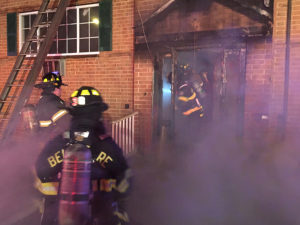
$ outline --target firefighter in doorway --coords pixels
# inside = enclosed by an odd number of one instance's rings
[[[62,135],[70,126],[71,117],[66,108],[64,101],[60,98],[61,94],[61,86],[65,85],[62,81],[61,75],[57,72],[51,72],[45,74],[42,78],[42,82],[35,85],[36,88],[42,89],[41,97],[35,108],[36,120],[39,126],[36,136],[38,139],[38,144],[42,151],[48,151],[51,149],[60,149],[64,147],[67,142]],[[51,205],[57,201],[55,194],[56,190],[58,187],[58,183],[51,179],[47,181],[36,178],[35,186],[40,192],[42,194],[43,202],[40,210],[42,214],[41,225],[52,224],[52,214]],[[62,160],[61,155],[57,154],[55,158]]]
[[[71,103],[70,112],[72,116],[71,125],[68,134],[68,143],[65,148],[55,149],[45,149],[40,155],[36,163],[36,169],[39,179],[44,182],[60,182],[63,161],[64,149],[75,144],[82,144],[91,151],[92,162],[91,171],[91,179],[93,194],[91,201],[91,212],[93,220],[93,224],[98,225],[124,225],[129,224],[129,219],[125,210],[131,183],[131,172],[120,147],[115,143],[111,137],[107,135],[103,124],[101,120],[103,112],[108,109],[108,105],[104,103],[99,91],[92,87],[84,86],[73,92],[70,99]],[[57,219],[58,207],[58,201],[52,206],[52,214],[53,218]]]
[[[178,114],[178,121],[176,130],[181,132],[178,132],[181,137],[183,141],[189,141],[193,137],[197,138],[199,129],[201,125],[201,121],[204,115],[204,111],[203,106],[201,103],[200,96],[198,95],[202,94],[196,92],[200,90],[195,89],[194,84],[195,82],[191,81],[192,75],[192,67],[188,65],[181,65],[178,70],[178,85],[177,94],[176,101],[177,99],[176,107]]]

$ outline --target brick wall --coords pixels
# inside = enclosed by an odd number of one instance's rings
[[[285,61],[286,39],[286,30],[287,10],[288,0],[274,0],[274,21],[273,44],[273,63],[272,86],[272,95],[270,109],[271,119],[270,117],[271,127],[277,127],[277,129],[281,130],[283,126],[280,119],[283,115],[284,90],[285,70]],[[300,68],[299,64],[300,54],[300,0],[292,0],[292,17],[291,30],[289,71],[290,69],[289,78],[289,84],[287,116],[286,131],[288,135],[294,135],[300,128],[299,116],[300,106],[299,102],[300,100],[299,93],[300,95],[299,87],[300,83],[299,74]]]
[[[133,30],[134,24],[134,0],[113,0],[113,22],[112,51],[102,52],[97,56],[71,57],[66,57],[66,72],[63,79],[70,86],[63,87],[62,98],[68,100],[71,93],[76,89],[83,85],[93,86],[100,90],[105,101],[109,104],[110,108],[105,115],[110,120],[118,119],[134,111],[133,106],[133,68],[134,34]],[[6,16],[7,12],[20,12],[36,10],[40,7],[41,0],[25,1],[3,1],[0,12],[0,23],[2,31],[6,31]],[[0,88],[2,88],[6,80],[15,61],[16,57],[6,57],[6,32],[0,32]],[[95,0],[80,0],[75,2],[78,5],[99,2]],[[40,92],[35,89],[32,95],[31,102],[35,102]],[[129,104],[129,108],[125,108],[125,104]],[[26,8],[22,7],[26,4]]]
[[[135,110],[139,112],[139,119],[140,123],[138,128],[141,135],[140,141],[140,145],[144,147],[143,152],[148,150],[146,149],[151,147],[152,135],[152,88],[154,71],[153,70],[153,65],[148,53],[144,51],[136,52],[135,57],[134,95],[134,106]]]
[[[268,128],[268,120],[265,116],[269,116],[269,104],[271,92],[272,60],[272,41],[264,38],[256,38],[248,41],[247,44],[246,76],[245,104],[245,134],[247,138],[258,138],[264,135]]]

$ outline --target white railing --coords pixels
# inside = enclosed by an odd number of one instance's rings
[[[118,120],[112,122],[112,129],[111,133],[112,137],[115,141],[122,149],[125,156],[127,156],[132,153],[135,152],[136,148],[135,143],[135,122],[136,116],[139,112],[135,112],[131,114]]]

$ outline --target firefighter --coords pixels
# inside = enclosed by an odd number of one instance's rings
[[[92,87],[84,86],[73,92],[70,99],[71,103],[70,112],[72,119],[69,134],[69,140],[67,146],[77,143],[81,143],[90,149],[92,157],[92,165],[91,180],[93,193],[93,197],[91,201],[93,224],[102,225],[125,225],[129,223],[129,219],[125,209],[130,187],[131,173],[129,167],[120,147],[116,144],[110,136],[106,134],[105,128],[101,120],[103,112],[108,109],[108,105],[104,103],[98,90]],[[45,182],[54,181],[59,181],[62,168],[64,148],[60,149],[48,149],[42,152],[38,158],[36,165],[37,174],[39,178]],[[58,212],[53,208],[56,217]],[[81,136],[77,134],[85,134]]]
[[[69,126],[70,116],[68,115],[68,111],[66,108],[65,103],[61,98],[61,86],[67,86],[62,81],[61,75],[57,72],[51,72],[45,74],[42,78],[42,82],[34,86],[37,88],[42,89],[41,97],[40,97],[39,101],[36,106],[36,112],[37,121],[39,125],[39,132],[44,133],[46,132],[48,139],[51,139],[58,134],[64,132]],[[68,119],[65,118],[69,117]]]
[[[51,72],[45,74],[42,78],[42,82],[35,85],[36,88],[42,89],[41,97],[35,108],[36,119],[39,127],[36,135],[39,141],[40,148],[44,151],[48,151],[52,149],[61,149],[68,142],[63,136],[64,132],[68,129],[70,125],[71,117],[66,108],[64,101],[60,98],[61,94],[61,86],[65,85],[62,81],[61,75],[57,72]],[[41,225],[52,224],[52,206],[57,200],[55,195],[58,184],[53,178],[46,180],[36,179],[35,186],[43,196],[43,201],[41,209],[42,212]],[[56,159],[60,160],[63,155],[55,155]]]
[[[177,105],[181,115],[184,117],[203,117],[204,115],[203,111],[203,107],[201,104],[195,88],[193,86],[191,79],[192,71],[190,65],[186,65],[181,68],[183,69],[182,70],[180,76],[180,81],[178,86],[177,97]]]
[[[202,105],[200,101],[200,98],[197,93],[197,90],[193,87],[193,83],[191,79],[192,75],[192,70],[191,66],[187,64],[188,65],[182,65],[179,67],[178,74],[179,81],[178,85],[176,101],[176,107],[178,114],[178,123],[177,129],[182,137],[184,142],[188,140],[193,137],[196,137],[201,125],[200,122],[204,115],[204,110]]]

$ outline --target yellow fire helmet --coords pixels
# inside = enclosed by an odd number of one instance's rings
[[[49,88],[53,87],[53,89],[56,88],[60,88],[61,85],[68,86],[62,82],[62,79],[60,73],[56,71],[53,72],[50,72],[45,74],[42,78],[42,82],[38,84],[35,85],[35,87],[43,89]]]
[[[104,111],[108,109],[108,105],[105,103],[104,103],[99,91],[93,87],[87,86],[82,86],[77,90],[73,92],[70,98],[71,106],[74,108],[79,108],[97,104],[102,106],[102,110]]]

